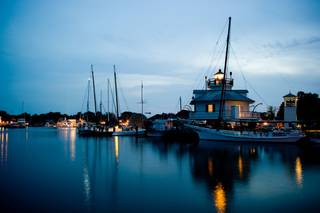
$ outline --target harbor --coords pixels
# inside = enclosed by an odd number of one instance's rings
[[[164,212],[168,211],[191,212],[199,211],[206,212],[252,211],[269,212],[271,208],[275,211],[302,211],[306,209],[319,209],[318,197],[320,170],[319,146],[301,147],[290,144],[281,145],[277,144],[220,143],[204,142],[197,145],[188,145],[164,143],[154,138],[137,138],[128,136],[104,137],[82,137],[77,134],[75,129],[66,129],[38,128],[31,127],[26,129],[11,129],[7,132],[0,132],[1,141],[0,178],[2,189],[0,203],[2,208],[9,212],[17,212],[26,211],[30,212],[47,211],[50,205],[50,211],[57,212],[94,212],[98,211],[125,212],[133,211]]]
[[[320,15],[320,3],[315,0],[301,1],[199,1],[80,1],[31,1],[4,0],[0,5],[0,77],[0,213],[40,212],[114,213],[137,212],[213,212],[217,213],[278,212],[320,213],[320,89],[319,85]]]

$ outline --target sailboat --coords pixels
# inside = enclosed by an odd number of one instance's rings
[[[117,78],[115,65],[113,66],[114,70],[115,91],[116,107],[116,114],[118,122],[118,123],[119,124],[114,127],[113,136],[138,136],[145,135],[146,131],[146,130],[137,126],[131,126],[129,125],[129,121],[120,121],[119,118],[119,102],[118,97]],[[143,85],[141,85],[141,96],[142,112],[143,114]]]
[[[110,136],[113,134],[112,133],[107,127],[100,124],[96,122],[89,122],[88,115],[86,117],[86,120],[80,123],[80,124],[78,127],[78,131],[79,135],[86,136]],[[93,70],[93,65],[91,65],[91,72],[93,91],[94,98],[95,120],[97,116],[96,96],[95,89],[94,73]],[[88,81],[87,106],[87,114],[89,111],[89,105],[90,85],[90,78]],[[100,104],[100,111],[102,111],[101,109],[102,107],[100,102]]]
[[[289,143],[296,142],[305,136],[298,130],[288,129],[282,130],[276,129],[269,131],[257,131],[256,129],[246,131],[242,129],[241,122],[257,122],[258,118],[254,116],[252,112],[245,111],[240,109],[249,109],[249,104],[255,102],[247,97],[248,90],[232,90],[233,83],[232,74],[230,71],[230,77],[227,77],[227,69],[231,22],[231,17],[229,17],[226,50],[223,73],[220,69],[215,75],[213,79],[206,80],[206,90],[194,90],[195,95],[190,103],[195,105],[195,112],[191,113],[191,119],[186,121],[184,125],[190,128],[198,134],[200,140],[237,142],[266,142],[270,143],[277,142],[284,142]],[[234,128],[230,128],[227,130],[222,127],[227,121],[235,123],[239,121],[240,125],[239,131]],[[215,120],[215,124],[208,124],[207,120]],[[219,113],[216,112],[216,108],[219,108]],[[226,101],[228,101],[228,106],[226,106]]]

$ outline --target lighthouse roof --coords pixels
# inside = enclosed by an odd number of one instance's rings
[[[285,97],[283,98],[288,97],[297,97],[295,95],[290,92],[288,93],[290,94],[288,94],[282,97]]]
[[[220,68],[218,71],[218,73],[217,71],[214,75],[220,74],[224,74],[221,70]]]
[[[194,104],[196,102],[203,102],[220,101],[221,97],[221,91],[207,90],[194,90],[194,94],[197,93],[199,94],[191,101],[191,104]],[[227,101],[242,101],[252,103],[255,101],[249,98],[245,95],[248,91],[246,90],[226,90],[225,92],[224,99]]]

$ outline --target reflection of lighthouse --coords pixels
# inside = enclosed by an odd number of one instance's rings
[[[222,184],[220,183],[218,183],[215,187],[213,192],[214,198],[214,202],[216,209],[218,213],[224,213],[226,210],[227,203],[226,194],[225,190]]]
[[[285,128],[289,128],[290,127],[295,126],[295,125],[297,121],[296,108],[297,110],[297,96],[293,95],[290,91],[289,94],[288,94],[283,97],[284,99],[284,116]]]

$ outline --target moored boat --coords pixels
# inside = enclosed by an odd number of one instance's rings
[[[125,129],[121,129],[115,130],[112,134],[112,136],[141,136],[145,135],[146,131],[145,129],[135,128],[137,129],[129,129],[123,128]]]
[[[185,124],[185,126],[190,128],[196,132],[201,140],[218,141],[242,142],[261,142],[284,143],[289,143],[296,142],[303,138],[304,136],[299,130],[281,131],[260,132],[252,131],[243,131],[229,130],[215,129],[188,124]]]

